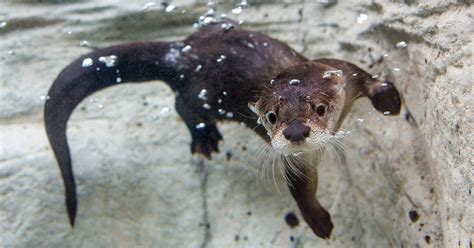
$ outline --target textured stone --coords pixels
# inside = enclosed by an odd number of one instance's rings
[[[318,197],[332,215],[335,228],[329,241],[318,239],[304,223],[277,168],[262,174],[262,166],[271,167],[271,160],[266,158],[267,150],[261,150],[262,142],[250,131],[235,123],[220,124],[225,140],[221,145],[221,153],[209,161],[189,154],[190,135],[174,109],[174,97],[170,89],[160,82],[118,86],[95,94],[83,102],[73,114],[68,130],[79,194],[79,212],[75,229],[69,227],[64,206],[63,188],[56,162],[47,141],[42,121],[42,100],[53,80],[64,66],[92,48],[78,46],[83,39],[89,41],[94,48],[136,40],[178,40],[193,32],[192,24],[207,10],[206,4],[174,1],[178,9],[167,14],[158,6],[142,12],[143,1],[116,2],[111,0],[91,1],[53,1],[0,1],[0,21],[7,21],[7,25],[0,29],[0,198],[0,247],[100,247],[109,246],[132,247],[409,247],[423,246],[469,247],[474,226],[474,201],[472,195],[474,126],[473,57],[474,19],[469,1],[392,1],[384,0],[342,1],[326,6],[311,1],[280,4],[270,3],[252,4],[239,15],[230,15],[233,5],[229,3],[219,5],[218,11],[245,21],[246,28],[261,31],[286,42],[308,57],[335,57],[354,62],[372,73],[393,81],[402,94],[405,103],[401,116],[386,117],[374,111],[368,99],[358,100],[342,127],[352,133],[344,139],[345,155],[327,156],[319,167],[320,179]],[[284,216],[293,211],[301,222],[293,229],[285,223]],[[408,44],[407,48],[396,48],[400,40]]]

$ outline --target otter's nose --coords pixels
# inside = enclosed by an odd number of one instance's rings
[[[289,140],[293,143],[301,142],[302,141],[309,136],[310,132],[310,127],[309,127],[305,125],[300,121],[296,120],[290,123],[290,124],[283,132],[284,137]]]

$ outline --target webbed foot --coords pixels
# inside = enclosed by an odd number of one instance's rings
[[[198,153],[204,155],[206,158],[211,159],[211,153],[214,152],[219,153],[218,144],[219,140],[223,140],[222,136],[218,130],[215,124],[208,124],[201,128],[197,128],[193,130],[192,135],[191,151],[193,154]]]
[[[322,238],[327,239],[329,238],[334,227],[329,213],[322,207],[320,206],[315,206],[315,207],[309,210],[308,209],[302,210],[302,214],[304,217],[307,223],[311,228],[316,235]]]

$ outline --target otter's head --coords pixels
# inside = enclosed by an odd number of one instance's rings
[[[343,119],[349,110],[354,99],[363,94],[364,83],[357,83],[350,79],[351,75],[325,64],[312,62],[308,62],[290,68],[278,75],[270,82],[270,86],[256,103],[249,104],[250,108],[259,116],[259,121],[265,128],[271,140],[271,145],[278,153],[286,155],[311,152],[321,148],[333,138]]]

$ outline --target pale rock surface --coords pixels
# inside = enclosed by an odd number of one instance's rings
[[[44,131],[41,99],[61,69],[77,57],[92,48],[78,46],[83,39],[98,47],[135,40],[178,40],[195,31],[192,25],[207,8],[204,3],[172,2],[179,7],[168,14],[155,5],[143,13],[141,9],[147,1],[62,1],[60,5],[38,0],[5,0],[0,2],[0,22],[7,21],[6,27],[0,28],[0,247],[427,247],[471,247],[474,222],[472,189],[474,107],[472,48],[474,22],[471,1],[395,1],[381,0],[341,1],[326,7],[313,1],[282,4],[251,4],[238,15],[231,14],[232,4],[219,5],[218,11],[245,22],[246,28],[261,31],[286,42],[309,58],[334,57],[354,62],[372,73],[393,81],[402,94],[405,106],[399,117],[386,117],[374,111],[368,100],[359,100],[342,127],[352,133],[344,139],[347,155],[325,159],[320,166],[319,198],[332,215],[335,226],[331,240],[322,240],[316,237],[303,221],[278,171],[263,177],[260,168],[265,151],[257,157],[257,152],[262,143],[252,132],[235,123],[219,125],[226,141],[221,144],[221,153],[209,161],[189,154],[190,135],[174,109],[174,95],[163,83],[154,82],[137,85],[122,85],[97,93],[82,103],[73,114],[68,130],[79,194],[79,211],[75,229],[69,227],[64,206],[63,187],[57,166]],[[296,212],[301,224],[292,230],[283,220],[287,212]],[[407,48],[396,48],[400,40],[408,44]]]

